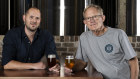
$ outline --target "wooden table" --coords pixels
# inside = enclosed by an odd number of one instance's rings
[[[64,77],[61,77],[59,73],[50,72],[47,70],[0,70],[0,79],[103,79],[102,75],[100,75],[102,74],[96,71],[92,71],[88,72],[85,70],[78,72],[77,72],[70,74],[65,74]]]

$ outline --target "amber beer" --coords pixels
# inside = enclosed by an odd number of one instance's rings
[[[50,68],[52,67],[55,66],[56,62],[56,55],[54,54],[49,54],[47,60],[49,69]]]
[[[74,56],[66,56],[65,61],[66,68],[67,67],[71,69],[73,68],[74,64]]]

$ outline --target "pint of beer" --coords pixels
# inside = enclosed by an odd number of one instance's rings
[[[47,60],[49,69],[50,68],[52,67],[55,66],[56,62],[56,55],[54,54],[49,54]]]
[[[73,68],[74,64],[74,56],[68,55],[70,56],[66,56],[65,61],[66,68],[67,67],[71,69]]]

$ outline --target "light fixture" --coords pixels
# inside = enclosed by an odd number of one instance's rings
[[[60,36],[64,36],[64,20],[65,16],[64,18],[65,14],[65,9],[64,0],[60,0]]]

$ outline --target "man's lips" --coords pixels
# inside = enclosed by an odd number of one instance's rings
[[[36,24],[31,24],[32,26],[36,26]]]
[[[90,24],[90,26],[95,26],[96,24],[97,23],[94,23]]]
[[[36,25],[38,23],[35,22],[33,22],[29,24],[33,25]]]

